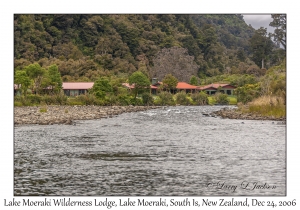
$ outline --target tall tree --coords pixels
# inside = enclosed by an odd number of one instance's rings
[[[151,84],[149,79],[148,79],[146,75],[139,71],[135,71],[129,78],[129,83],[130,85],[134,85],[134,92],[135,98],[136,100],[137,95],[140,91],[145,89],[146,88],[150,89],[149,88],[150,84]]]
[[[262,27],[255,31],[255,32],[251,39],[249,40],[250,42],[251,49],[253,53],[253,57],[252,58],[255,63],[262,68],[264,68],[264,62],[268,59],[270,54],[271,54],[273,47],[273,43],[270,38],[267,34],[267,29]]]
[[[51,86],[53,91],[56,93],[58,93],[62,88],[62,81],[60,73],[58,70],[58,68],[56,64],[52,65],[48,68],[48,73],[50,81],[50,86]]]
[[[39,91],[41,88],[42,79],[46,71],[46,70],[41,67],[38,63],[33,63],[35,64],[31,64],[26,67],[25,66],[25,70],[30,79],[32,79],[34,81],[34,85],[33,90],[37,93],[39,93]]]
[[[274,37],[274,41],[279,42],[286,50],[286,14],[273,14],[270,16],[274,19],[273,20],[269,25],[273,27],[276,27],[273,34],[271,35]]]
[[[112,93],[113,91],[113,89],[108,79],[106,78],[101,78],[96,81],[95,82],[92,89],[92,93],[94,93],[96,97],[100,99],[104,99],[107,93]]]
[[[156,56],[153,61],[154,65],[151,72],[152,76],[157,78],[161,81],[167,74],[171,74],[177,78],[178,80],[183,81],[189,82],[190,77],[193,75],[197,75],[198,67],[198,66],[194,61],[194,56],[190,56],[188,53],[187,49],[178,47],[174,47],[170,48],[165,48],[158,52]]]
[[[178,83],[178,79],[171,74],[167,74],[162,81],[163,85],[163,87],[170,91],[171,89],[175,89]]]
[[[27,71],[18,70],[20,71],[16,71],[14,77],[14,83],[18,85],[21,90],[21,93],[25,95],[26,97],[27,90],[31,83],[31,81],[26,72]]]

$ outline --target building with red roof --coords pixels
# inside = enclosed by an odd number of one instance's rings
[[[88,91],[88,90],[92,88],[94,84],[94,82],[63,82],[62,86],[63,92],[64,90],[65,95],[70,96],[77,96],[82,94],[86,94]]]
[[[207,85],[200,87],[199,86],[199,90],[204,91],[209,95],[214,95],[218,90],[222,93],[224,93],[228,95],[233,95],[233,90],[237,87],[228,84],[214,83],[212,84]]]
[[[199,87],[197,86],[191,85],[185,82],[178,82],[176,87],[177,91],[185,91],[187,93],[196,93],[194,92],[199,91]]]

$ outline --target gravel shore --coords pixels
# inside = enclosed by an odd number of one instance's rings
[[[214,112],[209,115],[212,116],[219,116],[223,118],[234,119],[252,120],[265,120],[282,121],[286,121],[286,119],[285,117],[277,118],[273,116],[264,116],[258,115],[254,113],[243,113],[237,110],[237,109],[224,108],[222,109]]]
[[[42,125],[55,124],[72,124],[74,120],[85,120],[94,119],[107,118],[127,112],[135,112],[142,111],[159,108],[161,107],[156,106],[96,106],[90,105],[92,106],[52,106],[18,107],[14,107],[14,125],[27,124],[38,124]]]

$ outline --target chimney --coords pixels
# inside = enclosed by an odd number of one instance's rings
[[[152,85],[157,84],[158,83],[158,79],[156,78],[152,78]]]

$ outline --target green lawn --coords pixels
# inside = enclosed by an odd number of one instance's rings
[[[235,96],[228,96],[229,101],[229,105],[236,105],[237,103],[237,97]],[[214,98],[212,97],[214,96],[210,96],[208,97],[209,103],[209,105],[214,105],[216,102]]]

